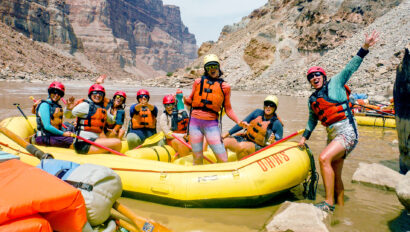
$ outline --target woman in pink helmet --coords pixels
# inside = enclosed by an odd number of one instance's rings
[[[126,131],[122,128],[124,124],[125,120],[125,105],[126,99],[127,97],[125,92],[121,91],[116,91],[118,92],[115,92],[113,97],[109,102],[107,106],[108,111],[114,116],[115,116],[115,122],[111,123],[107,121],[107,124],[105,130],[107,137],[112,138],[117,138],[122,139]]]
[[[171,94],[164,96],[163,100],[164,110],[163,114],[159,117],[159,123],[160,129],[165,133],[166,139],[167,144],[172,146],[176,151],[180,157],[188,155],[190,151],[186,146],[172,136],[177,136],[181,140],[185,140],[189,121],[189,116],[185,109],[177,110],[177,103],[175,97]]]
[[[94,84],[89,88],[88,95],[88,99],[79,100],[75,105],[74,98],[69,98],[67,102],[67,109],[65,113],[66,117],[71,118],[77,117],[76,130],[78,135],[96,143],[120,152],[122,146],[120,138],[100,138],[100,134],[104,134],[104,129],[107,122],[114,123],[114,116],[108,112],[104,104],[105,88],[99,84]],[[76,139],[74,143],[74,147],[77,153],[84,154],[107,153],[106,150],[92,145],[80,139]]]
[[[55,81],[49,85],[48,90],[49,97],[45,100],[39,100],[35,105],[34,113],[36,114],[37,126],[37,132],[35,136],[35,141],[37,145],[54,146],[68,148],[72,146],[73,140],[72,133],[69,131],[67,131],[62,128],[63,120],[63,111],[62,107],[59,103],[59,100],[64,96],[65,92],[65,88],[63,84],[59,82]]]
[[[368,54],[368,49],[376,43],[378,39],[378,33],[374,31],[370,36],[366,35],[364,44],[357,54],[352,59],[341,72],[337,74],[328,80],[325,71],[322,67],[316,66],[309,68],[307,75],[307,79],[315,91],[309,98],[309,119],[304,133],[299,143],[300,146],[304,146],[305,142],[310,136],[319,121],[326,127],[328,138],[326,147],[319,156],[320,169],[325,188],[326,196],[324,201],[315,205],[319,208],[325,211],[330,212],[334,211],[335,203],[342,206],[344,205],[344,188],[342,180],[342,171],[344,160],[349,153],[354,149],[358,141],[358,136],[357,125],[351,111],[351,104],[349,101],[350,89],[345,85],[352,75],[359,67],[363,60],[364,56]]]
[[[155,134],[156,134],[156,126],[158,110],[156,106],[149,104],[150,95],[148,91],[144,89],[139,89],[136,96],[138,103],[131,105],[130,110],[130,118],[131,118],[127,135],[127,141],[130,150],[142,144],[145,140],[147,138]]]

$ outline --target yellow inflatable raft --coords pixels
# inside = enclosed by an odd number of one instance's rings
[[[308,177],[311,165],[310,157],[305,149],[300,149],[295,142],[284,142],[244,160],[197,166],[192,166],[192,156],[180,158],[171,163],[172,158],[163,162],[121,156],[109,154],[83,155],[76,154],[74,150],[52,147],[36,146],[41,150],[51,154],[57,159],[66,160],[81,163],[91,163],[110,167],[118,173],[122,180],[124,196],[133,198],[186,207],[241,207],[258,205],[270,199],[276,195],[300,184]],[[38,164],[39,160],[26,154],[24,149],[4,135],[0,133],[0,148],[7,152],[19,155],[22,161],[34,165]],[[13,117],[3,120],[0,124],[23,138],[27,137],[34,132],[23,117]],[[35,119],[30,117],[30,122],[35,126]],[[235,160],[235,155],[230,153],[230,160]]]
[[[358,125],[369,126],[376,126],[383,127],[396,128],[396,122],[394,116],[372,115],[361,113],[355,113],[354,115],[356,119]]]

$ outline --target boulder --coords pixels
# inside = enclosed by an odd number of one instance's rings
[[[409,100],[410,94],[410,57],[409,50],[405,49],[403,60],[401,64],[397,66],[396,79],[394,85],[393,96],[394,94],[394,106],[396,114],[396,127],[398,135],[400,155],[399,159],[400,163],[400,173],[405,174],[410,170],[410,108]]]
[[[363,184],[377,187],[383,189],[390,190],[394,190],[401,179],[402,181],[403,175],[383,165],[375,163],[371,164],[364,163],[360,163],[358,168],[353,175],[352,180],[353,184],[357,182]]]
[[[407,210],[408,211],[410,212],[410,172],[408,172],[401,181],[399,181],[396,187],[396,195],[397,195],[399,200]]]
[[[329,214],[317,208],[311,204],[303,203],[295,203],[286,201],[275,214],[271,221],[266,226],[266,231],[281,231],[308,232],[313,231],[311,232],[329,231],[324,222],[324,221]]]

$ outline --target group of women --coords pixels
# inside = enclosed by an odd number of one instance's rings
[[[263,101],[263,110],[257,109],[240,122],[232,108],[230,99],[231,91],[229,84],[223,80],[220,61],[216,55],[211,54],[204,56],[204,75],[194,81],[191,94],[183,99],[181,93],[166,95],[163,99],[164,111],[159,120],[160,129],[165,132],[167,143],[173,146],[181,156],[187,155],[190,150],[184,143],[184,139],[191,144],[195,165],[203,164],[204,137],[217,158],[218,162],[227,162],[226,148],[235,152],[239,159],[256,151],[283,137],[283,125],[276,113],[278,97],[270,95]],[[351,111],[349,100],[350,90],[345,84],[360,65],[370,46],[374,45],[378,39],[378,32],[373,32],[369,37],[366,33],[364,45],[340,73],[328,79],[325,70],[317,65],[307,70],[307,79],[315,91],[309,98],[309,119],[304,133],[299,143],[300,147],[304,145],[319,121],[325,126],[328,134],[328,145],[319,156],[322,177],[326,192],[325,200],[315,206],[325,211],[332,212],[335,204],[344,205],[344,190],[341,176],[344,159],[354,148],[358,141],[357,125]],[[69,147],[73,145],[78,154],[101,153],[106,151],[82,141],[72,138],[72,132],[95,142],[118,151],[121,150],[121,139],[124,134],[124,111],[126,94],[120,91],[116,92],[110,101],[105,100],[105,88],[100,84],[94,84],[89,88],[88,98],[75,101],[73,97],[69,98],[64,112],[58,102],[64,95],[64,86],[58,82],[54,82],[48,87],[49,98],[38,103],[35,110],[38,120],[38,130],[35,140],[37,144]],[[137,147],[143,143],[145,139],[156,133],[158,108],[149,103],[150,95],[147,90],[142,89],[137,91],[137,103],[130,106],[130,121],[126,138],[130,149]],[[222,135],[219,125],[224,111],[236,124],[232,129]],[[73,132],[63,130],[63,115],[68,118],[77,118]],[[189,115],[181,105],[182,101],[191,110]]]

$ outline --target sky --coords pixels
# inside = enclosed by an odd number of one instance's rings
[[[240,21],[245,16],[249,15],[254,10],[261,7],[269,1],[267,0],[163,0],[164,4],[180,6],[182,22],[183,20],[184,25],[188,27],[190,33],[194,34],[199,47],[202,43],[211,40],[216,42],[219,37],[219,35],[225,25],[231,25]]]

